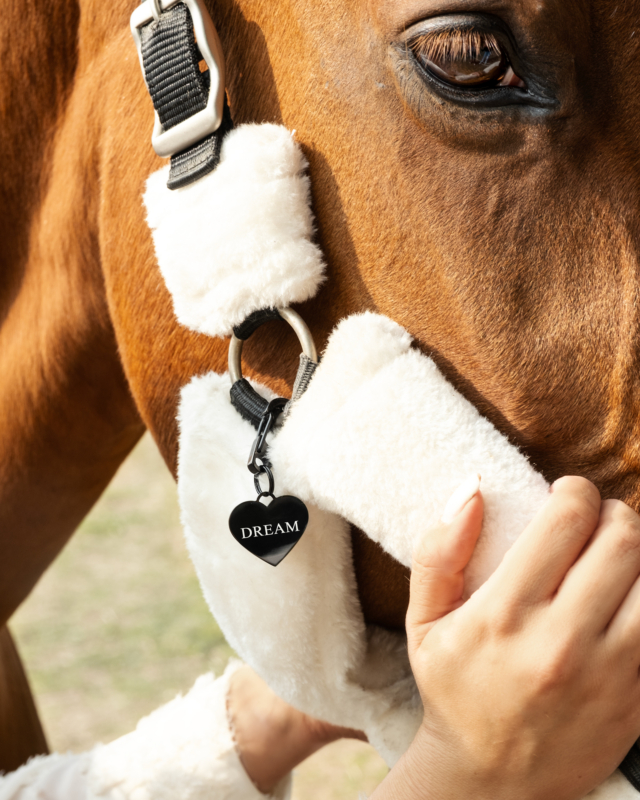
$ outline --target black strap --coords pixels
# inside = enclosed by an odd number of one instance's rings
[[[265,322],[275,320],[283,320],[276,308],[268,308],[252,312],[241,324],[233,328],[234,335],[239,339],[245,341]]]
[[[140,30],[141,46],[146,80],[154,106],[164,129],[168,129],[183,121],[206,108],[210,79],[208,71],[201,72],[199,65],[203,57],[196,43],[191,16],[186,5],[179,3],[161,14],[158,20],[154,20]]]
[[[637,742],[629,752],[621,764],[619,768],[624,777],[628,780],[636,791],[640,792],[640,748]]]
[[[176,189],[194,182],[215,169],[220,161],[220,153],[224,137],[233,127],[230,111],[225,97],[223,117],[220,127],[212,134],[186,150],[176,154],[171,158],[169,178],[167,184],[169,189]]]
[[[245,420],[249,421],[257,430],[260,422],[266,411],[269,404],[267,400],[257,393],[246,379],[242,378],[233,384],[230,391],[231,403]]]
[[[210,85],[209,70],[201,71],[202,55],[196,43],[191,15],[187,7],[181,2],[160,14],[158,21],[154,20],[140,29],[141,48],[145,77],[154,106],[164,130],[168,130],[206,108]],[[172,156],[168,184],[168,188],[173,189],[190,184],[213,170],[219,162],[222,138],[233,126],[226,98],[222,123],[216,131],[185,150]]]

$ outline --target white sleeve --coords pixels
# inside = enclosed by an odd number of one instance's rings
[[[216,681],[211,674],[200,676],[186,697],[178,697],[139,722],[135,731],[107,745],[100,745],[88,753],[44,756],[33,759],[18,770],[0,778],[0,800],[266,800],[267,796],[258,791],[244,770],[235,747],[227,716],[226,703],[230,677],[241,664],[237,661]],[[290,800],[291,778],[289,774],[269,797],[275,800]]]

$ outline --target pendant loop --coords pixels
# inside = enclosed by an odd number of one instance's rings
[[[272,492],[264,491],[257,496],[256,501],[258,502],[264,497],[270,497],[272,501],[276,500],[275,496]]]
[[[259,500],[261,496],[268,495],[273,495],[274,489],[274,478],[270,468],[264,461],[255,474],[254,472],[254,486]],[[263,490],[260,481],[260,475],[267,475],[268,481],[268,490]]]

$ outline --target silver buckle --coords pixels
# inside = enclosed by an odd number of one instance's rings
[[[130,20],[130,27],[137,49],[141,67],[144,76],[144,66],[142,56],[140,28],[154,20],[159,18],[159,14],[180,2],[184,3],[190,11],[194,27],[197,44],[210,73],[210,87],[206,108],[165,131],[156,112],[151,145],[160,157],[169,157],[186,149],[217,130],[222,121],[224,105],[225,73],[224,59],[220,42],[214,24],[204,4],[198,0],[146,0],[133,11]]]

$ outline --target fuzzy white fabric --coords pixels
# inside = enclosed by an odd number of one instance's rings
[[[258,791],[245,772],[235,748],[227,716],[226,705],[230,677],[241,664],[235,661],[217,681],[209,674],[200,677],[186,696],[178,697],[139,722],[135,731],[88,753],[44,756],[33,759],[20,769],[0,779],[0,800],[212,800],[266,800],[267,796]],[[287,776],[270,796],[274,800],[289,800],[291,788],[291,776]]]
[[[422,535],[439,520],[449,497],[465,478],[474,473],[481,474],[485,513],[484,531],[466,575],[466,586],[471,593],[495,570],[508,548],[548,497],[548,485],[524,457],[446,381],[432,360],[412,348],[409,334],[388,318],[368,313],[344,320],[334,332],[308,391],[293,406],[286,424],[271,446],[270,454],[280,478],[291,493],[343,517],[362,529],[403,565],[410,567],[413,550]]]
[[[640,795],[623,776],[618,770],[614,774],[601,785],[587,795],[590,800],[638,800]]]
[[[358,600],[352,565],[349,527],[343,519],[308,504],[310,515],[308,527],[300,542],[276,569],[255,557],[238,544],[228,530],[228,516],[236,504],[255,497],[252,478],[245,463],[256,432],[229,403],[230,378],[212,373],[194,380],[183,389],[179,414],[180,436],[178,487],[186,542],[210,608],[231,646],[260,674],[281,697],[306,712],[336,724],[347,724],[366,731],[373,744],[392,764],[409,745],[423,715],[408,662],[403,638],[381,630],[366,630]],[[276,494],[286,493],[276,469]],[[267,389],[260,387],[266,397],[274,396]]]
[[[347,521],[357,524],[401,562],[409,565],[414,545],[440,517],[449,496],[470,473],[481,472],[486,511],[482,538],[466,577],[473,590],[491,574],[514,539],[548,497],[548,485],[523,456],[446,381],[432,361],[411,348],[410,336],[390,319],[367,313],[344,320],[332,335],[320,365],[305,395],[293,405],[289,418],[269,443],[278,494],[294,493],[310,506],[310,525],[299,543],[276,569],[242,549],[228,531],[228,516],[235,505],[255,495],[245,461],[256,432],[229,404],[229,377],[210,374],[196,378],[182,390],[180,409],[179,494],[187,543],[210,608],[232,646],[282,697],[306,712],[335,723],[362,729],[391,766],[408,746],[423,714],[408,665],[404,642],[398,637],[365,624],[358,604]],[[639,795],[618,773],[589,795],[594,800],[625,800]],[[255,385],[266,398],[273,397],[268,389]]]
[[[303,153],[287,129],[277,124],[241,125],[229,133],[223,141],[220,163],[214,171],[193,184],[172,191],[167,188],[168,165],[149,177],[144,198],[159,267],[172,296],[176,315],[180,322],[193,330],[214,336],[226,336],[254,310],[303,302],[314,295],[323,280],[324,266],[321,250],[311,241],[314,229],[310,203],[310,183],[305,171],[308,165]]]

